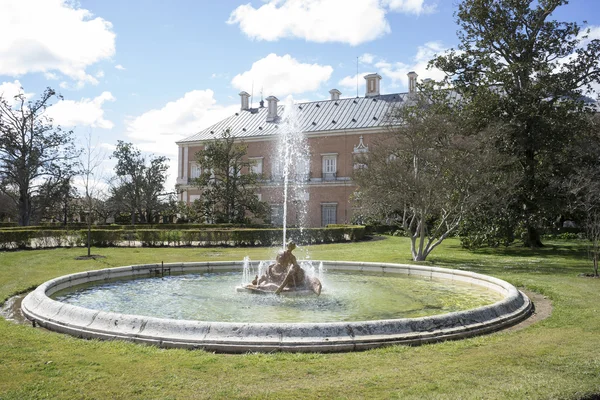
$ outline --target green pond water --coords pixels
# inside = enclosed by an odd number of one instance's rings
[[[235,287],[241,284],[241,271],[213,273],[191,274],[112,281],[71,288],[57,293],[51,297],[59,301],[91,309],[164,318],[227,322],[259,322],[270,323],[297,322],[331,322],[420,317],[469,309],[493,303],[501,299],[499,294],[478,286],[444,280],[435,280],[391,274],[327,272],[323,280],[324,288],[321,296],[293,297],[244,293],[236,292]]]

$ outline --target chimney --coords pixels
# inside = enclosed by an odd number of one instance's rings
[[[239,93],[239,94],[241,98],[241,110],[247,110],[250,108],[249,105],[249,100],[250,96],[247,92],[243,91]]]
[[[415,93],[416,91],[416,87],[418,74],[416,72],[412,71],[407,74],[409,82],[409,93]]]
[[[382,78],[379,74],[373,73],[375,74],[371,74],[364,76],[364,77],[366,81],[366,92],[365,97],[372,97],[380,95],[380,81]]]
[[[329,92],[331,96],[330,100],[339,100],[341,93],[340,91],[336,89],[333,89],[329,91]]]
[[[268,107],[267,122],[272,122],[276,120],[278,116],[277,115],[277,103],[279,100],[274,96],[270,96],[266,98],[266,99],[268,103]]]

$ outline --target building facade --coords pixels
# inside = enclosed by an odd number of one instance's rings
[[[411,72],[409,76],[409,93],[380,94],[380,77],[377,73],[365,76],[366,92],[364,97],[340,99],[341,92],[331,89],[329,100],[295,104],[301,131],[306,135],[310,152],[310,157],[304,195],[307,206],[307,225],[311,227],[351,223],[354,212],[351,197],[356,188],[352,179],[353,171],[360,166],[356,162],[356,155],[369,152],[369,147],[390,129],[390,121],[388,117],[394,108],[407,103],[416,89],[417,73]],[[200,175],[201,171],[195,161],[195,154],[228,129],[233,137],[247,145],[247,158],[253,162],[253,170],[264,177],[257,191],[260,200],[270,203],[272,223],[276,225],[281,223],[283,196],[280,188],[282,179],[276,147],[279,130],[285,106],[278,104],[279,100],[273,96],[266,97],[267,107],[262,101],[259,108],[251,108],[249,102],[250,94],[241,91],[241,107],[239,112],[196,134],[177,142],[179,149],[177,183],[180,191],[179,200],[190,203],[202,196],[200,190],[191,184],[192,180]],[[295,224],[297,220],[294,212],[288,212],[288,224]]]

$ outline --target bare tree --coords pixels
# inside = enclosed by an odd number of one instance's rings
[[[391,115],[392,126],[386,136],[371,147],[370,152],[356,160],[355,179],[359,187],[355,197],[362,213],[377,218],[395,219],[402,225],[410,237],[412,257],[414,261],[422,261],[459,226],[462,218],[474,198],[475,191],[482,182],[484,174],[484,158],[489,156],[490,150],[484,147],[481,135],[471,134],[463,129],[452,106],[441,97],[436,99],[423,94],[415,94],[411,104],[396,108]]]
[[[73,161],[79,154],[73,143],[72,131],[64,131],[58,126],[53,126],[52,119],[45,115],[45,110],[49,107],[53,97],[58,97],[52,89],[47,88],[38,100],[30,102],[22,91],[14,98],[14,102],[0,97],[0,190],[6,195],[13,199],[18,209],[18,220],[20,225],[29,225],[32,212],[32,200],[43,183],[54,183],[58,184],[64,180],[58,179],[50,180],[51,177],[68,176],[68,171],[72,169]]]
[[[92,214],[95,200],[100,192],[99,184],[101,176],[101,172],[99,169],[102,163],[106,158],[106,154],[98,149],[97,145],[92,145],[92,134],[90,130],[86,136],[82,154],[79,161],[80,173],[83,180],[83,184],[85,193],[85,199],[87,231],[87,257],[91,257],[91,234]]]

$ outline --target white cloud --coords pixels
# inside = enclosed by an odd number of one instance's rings
[[[250,91],[253,84],[255,93],[258,93],[262,87],[264,96],[275,95],[280,95],[297,94],[315,90],[319,88],[321,84],[327,81],[330,77],[333,71],[332,67],[327,65],[311,64],[301,63],[289,55],[279,56],[273,53],[253,63],[251,69],[235,76],[231,82],[232,86],[240,90]]]
[[[111,121],[105,119],[104,116],[103,104],[107,101],[115,101],[114,95],[106,91],[93,99],[84,98],[79,101],[67,100],[61,100],[56,103],[47,109],[46,114],[53,119],[55,124],[63,126],[84,126],[95,127],[105,129],[112,129],[114,125]]]
[[[104,76],[105,75],[103,70],[99,70],[95,75],[96,78],[103,78]]]
[[[365,53],[359,57],[359,62],[363,64],[372,64],[374,60],[374,55],[369,53]]]
[[[37,72],[46,73],[59,72],[77,82],[79,87],[87,83],[98,84],[97,79],[86,72],[86,68],[101,60],[111,58],[115,52],[115,36],[111,23],[99,17],[94,17],[88,10],[82,9],[65,0],[8,0],[8,4],[3,4],[0,18],[0,75],[17,76]]]
[[[225,106],[217,104],[212,90],[195,90],[185,93],[183,97],[168,103],[160,109],[153,109],[126,121],[126,134],[129,140],[142,151],[169,156],[170,162],[169,178],[166,185],[167,189],[174,187],[177,171],[177,146],[175,142],[191,135],[239,111],[239,104]]]
[[[357,86],[357,82],[358,84],[359,96],[363,96],[365,92],[365,88],[366,82],[364,76],[374,72],[362,72],[357,75],[347,76],[340,80],[338,83],[342,89],[343,95],[347,94],[351,95],[348,97],[354,97],[356,94]]]
[[[420,15],[421,14],[427,14],[435,12],[436,8],[436,4],[425,3],[425,0],[383,0],[384,5],[388,6],[391,11],[403,13]]]
[[[443,72],[437,69],[427,69],[429,61],[437,54],[445,53],[446,49],[441,42],[433,41],[418,47],[415,56],[405,62],[402,61],[390,62],[370,54],[363,58],[365,64],[372,66],[382,77],[382,92],[387,88],[408,88],[408,72],[413,71],[417,73],[419,80],[428,79],[441,80],[445,76]],[[340,81],[340,85],[350,88],[351,87],[356,88],[356,75],[346,77]],[[360,88],[364,87],[364,79],[361,78],[368,73],[363,73],[359,75]]]
[[[120,64],[116,64],[118,65],[115,65],[115,68],[118,70],[126,70],[126,68]]]
[[[0,84],[0,96],[7,101],[10,105],[16,104],[14,97],[15,96],[23,92],[21,84],[19,80],[16,80],[12,82],[4,82]],[[26,100],[32,97],[34,93],[25,93]]]
[[[376,39],[390,32],[390,27],[385,17],[386,9],[382,7],[379,0],[350,1],[346,0],[270,0],[259,8],[254,8],[251,4],[241,5],[232,12],[227,22],[229,24],[239,24],[240,29],[250,38],[260,40],[275,41],[281,38],[298,38],[318,43],[329,42],[338,42],[356,45]]]
[[[193,134],[233,114],[239,110],[239,105],[223,106],[217,104],[212,90],[206,90],[195,90],[185,93],[183,97],[167,103],[164,107],[148,111],[136,117],[130,118],[126,122],[126,135],[143,151],[172,155],[178,154],[175,142]]]

